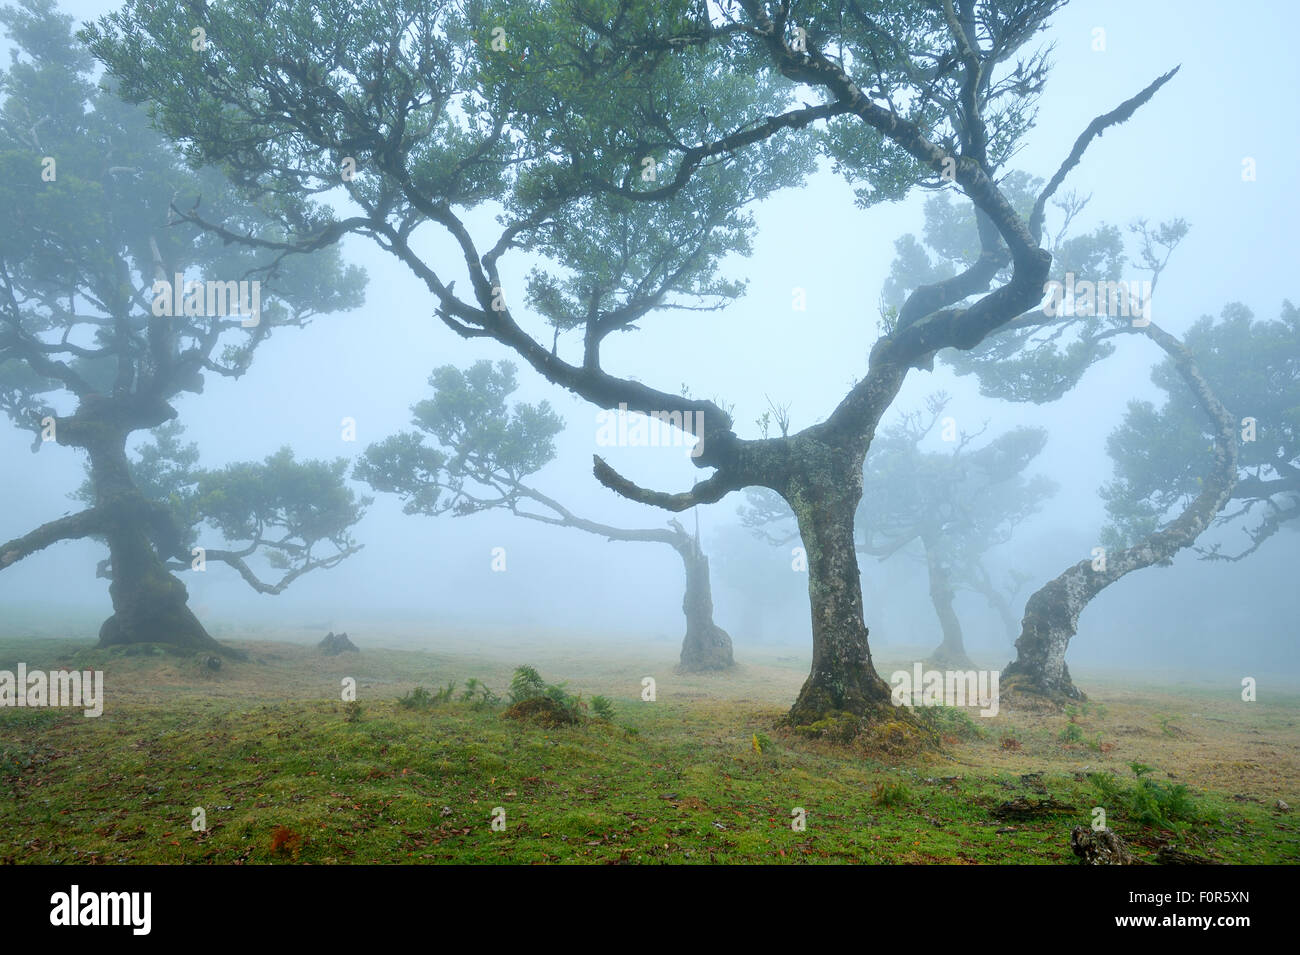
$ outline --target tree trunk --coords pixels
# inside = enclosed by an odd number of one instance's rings
[[[677,548],[685,564],[686,584],[683,605],[687,626],[680,657],[680,669],[685,672],[717,671],[734,666],[731,636],[714,623],[708,558],[698,547],[693,538],[686,546]]]
[[[868,629],[864,622],[860,573],[857,561],[853,524],[854,514],[863,492],[861,458],[846,453],[822,464],[810,463],[792,478],[792,486],[786,497],[795,513],[806,555],[812,616],[813,656],[811,672],[788,716],[795,725],[805,725],[842,711],[862,716],[890,707],[890,686],[875,672],[868,643]],[[832,466],[837,460],[843,467]]]
[[[1237,481],[1236,419],[1222,406],[1190,353],[1178,339],[1151,323],[1143,329],[1169,356],[1194,395],[1214,435],[1212,464],[1202,481],[1202,490],[1173,521],[1130,547],[1102,556],[1095,562],[1082,560],[1033,594],[1027,602],[1020,638],[1016,642],[1017,657],[1004,671],[1002,685],[1055,698],[1083,698],[1083,694],[1073,686],[1065,662],[1066,648],[1076,632],[1080,613],[1100,591],[1134,570],[1170,562],[1179,551],[1192,545],[1229,501]]]
[[[948,569],[944,563],[940,547],[930,536],[922,536],[928,570],[930,598],[939,620],[943,637],[941,644],[929,656],[926,663],[936,669],[970,669],[974,666],[965,652],[962,630],[953,606],[955,595]]]
[[[118,432],[84,444],[90,454],[92,482],[98,508],[103,515],[103,534],[110,551],[111,578],[110,591],[114,612],[102,625],[99,632],[99,647],[153,642],[230,654],[229,650],[212,638],[187,606],[188,595],[184,584],[166,569],[153,544],[154,536],[165,538],[174,531],[165,513],[141,494],[131,478],[125,447],[126,434]]]
[[[1081,561],[1034,593],[1027,602],[1020,636],[1016,643],[1016,659],[1003,670],[1002,687],[1013,687],[1056,699],[1085,699],[1084,694],[1073,685],[1064,659],[1068,644],[1076,633],[1079,615],[1098,588],[1088,585],[1097,583],[1088,576],[1097,576],[1089,561]]]

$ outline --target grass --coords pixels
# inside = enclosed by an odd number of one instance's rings
[[[850,746],[799,736],[776,726],[800,676],[797,666],[748,664],[731,677],[660,679],[657,702],[640,700],[640,668],[615,658],[585,669],[556,650],[547,660],[528,653],[546,675],[603,704],[575,725],[550,727],[503,718],[513,664],[480,656],[369,649],[342,661],[289,644],[244,644],[251,657],[211,673],[186,656],[89,652],[73,642],[0,640],[0,669],[21,658],[31,668],[92,665],[106,670],[105,715],[87,720],[77,711],[0,709],[0,861],[15,863],[628,863],[661,862],[1067,863],[1070,827],[1090,824],[1094,805],[1142,859],[1166,843],[1225,862],[1293,862],[1300,858],[1300,833],[1274,801],[1295,802],[1297,702],[1241,705],[1205,691],[1088,687],[1105,705],[1064,713],[1010,710],[988,720],[952,712],[931,716],[945,749],[896,763],[872,760]],[[1009,824],[993,811],[1018,797],[1074,807]],[[1061,738],[1066,725],[1116,742],[1107,753]],[[415,693],[418,686],[470,685],[476,693]],[[339,699],[344,676],[357,680],[357,706]],[[1185,746],[1222,765],[1199,773]],[[205,810],[207,832],[190,828],[195,808]],[[802,832],[790,825],[796,807],[807,813]],[[496,809],[505,810],[505,831],[492,831]]]

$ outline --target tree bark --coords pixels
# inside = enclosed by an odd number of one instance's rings
[[[683,606],[687,627],[680,654],[680,669],[685,672],[701,672],[721,670],[734,666],[731,636],[714,622],[708,559],[694,538],[689,538],[685,545],[676,547],[685,567],[686,583]]]
[[[926,663],[938,669],[968,669],[974,667],[965,650],[962,629],[954,608],[955,593],[948,568],[944,564],[940,545],[930,535],[923,535],[922,540],[926,556],[931,600],[939,620],[943,636],[942,642],[929,656]]]
[[[839,712],[865,715],[891,707],[889,685],[875,672],[868,643],[854,533],[854,515],[863,492],[862,459],[854,450],[837,453],[823,445],[821,460],[807,461],[792,477],[790,487],[783,493],[796,515],[807,562],[813,634],[812,670],[788,716],[795,725],[812,723]]]
[[[1081,699],[1084,695],[1073,685],[1064,659],[1069,642],[1076,633],[1079,616],[1088,603],[1103,589],[1136,569],[1169,562],[1177,552],[1192,545],[1229,501],[1237,481],[1236,419],[1219,402],[1185,345],[1153,323],[1142,329],[1173,359],[1176,368],[1193,393],[1214,433],[1213,464],[1202,482],[1202,491],[1172,522],[1132,546],[1104,556],[1099,566],[1086,559],[1071,567],[1028,598],[1015,658],[1003,671],[1002,686],[1051,697]]]
[[[232,652],[212,638],[187,606],[188,594],[185,585],[167,570],[155,547],[154,539],[166,541],[176,533],[164,509],[145,498],[131,478],[125,446],[126,432],[102,427],[104,433],[84,442],[90,457],[90,475],[102,524],[101,532],[110,550],[111,578],[110,591],[114,612],[99,628],[99,647],[141,643],[158,643],[228,654]]]
[[[1089,584],[1088,576],[1094,573],[1090,561],[1082,561],[1035,592],[1027,602],[1020,636],[1016,643],[1017,656],[1004,670],[1001,683],[1006,689],[1012,687],[1056,699],[1085,699],[1084,695],[1072,682],[1065,659],[1069,642],[1076,632],[1079,615],[1096,591]]]

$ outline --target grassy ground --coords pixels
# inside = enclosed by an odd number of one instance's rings
[[[107,673],[104,716],[88,720],[77,710],[0,709],[0,861],[13,863],[659,862],[1067,863],[1071,826],[1090,824],[1095,806],[1143,860],[1167,843],[1217,861],[1252,863],[1300,861],[1300,826],[1276,802],[1300,804],[1300,697],[1242,703],[1235,687],[1147,686],[1081,675],[1091,699],[1067,712],[1005,705],[994,719],[939,712],[942,749],[902,757],[862,745],[803,738],[775,726],[806,673],[806,659],[757,655],[729,676],[677,677],[670,644],[647,666],[645,653],[522,640],[471,653],[452,635],[432,650],[364,649],[332,659],[301,643],[235,641],[251,658],[208,671],[199,658],[86,650],[84,642],[0,638],[0,668],[97,667]],[[612,720],[551,729],[501,718],[504,706],[480,708],[459,701],[410,710],[396,701],[418,684],[431,689],[475,676],[504,696],[514,665],[527,662],[587,700],[597,692],[614,700]],[[344,677],[358,681],[359,719],[339,698]],[[640,700],[644,676],[657,680],[657,700]],[[204,809],[207,831],[191,829],[194,808]],[[489,824],[497,806],[505,810],[504,832]],[[806,812],[806,829],[791,829],[796,807]],[[1019,799],[1029,814],[999,807]],[[1130,763],[1153,767],[1137,778]]]

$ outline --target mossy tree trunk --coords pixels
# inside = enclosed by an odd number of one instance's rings
[[[820,445],[791,478],[789,487],[781,491],[795,513],[807,561],[813,637],[812,669],[788,717],[793,724],[808,724],[840,711],[863,716],[890,705],[890,688],[874,669],[868,642],[854,534],[854,516],[863,492],[862,461],[866,453],[864,443],[860,455],[856,447],[840,448]]]
[[[99,647],[139,643],[160,643],[175,646],[229,652],[212,637],[189,609],[187,588],[166,567],[155,546],[155,540],[176,544],[175,527],[165,508],[147,499],[132,481],[125,447],[128,430],[103,421],[91,422],[79,421],[74,433],[90,456],[90,476],[95,498],[95,509],[101,518],[101,534],[109,547],[111,574],[110,591],[114,612],[99,628]]]
[[[1033,594],[1027,602],[1020,636],[1016,643],[1016,658],[1003,670],[1003,684],[1055,699],[1083,699],[1085,695],[1072,684],[1065,657],[1069,643],[1077,631],[1077,619],[1094,592],[1087,579],[1093,573],[1090,562],[1084,561],[1072,567]]]

